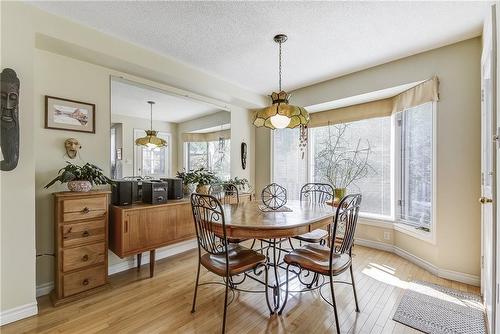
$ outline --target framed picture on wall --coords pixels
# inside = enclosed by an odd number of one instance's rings
[[[50,96],[45,96],[45,128],[50,129],[64,130],[82,132],[95,133],[95,104]]]

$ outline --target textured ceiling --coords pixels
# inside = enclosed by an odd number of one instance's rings
[[[150,105],[146,102],[150,100],[155,102],[153,109],[153,119],[157,120],[177,123],[182,122],[200,117],[220,111],[214,106],[186,98],[174,96],[158,90],[153,90],[147,87],[137,84],[114,78],[111,82],[111,110],[112,114],[149,119],[150,117]]]
[[[117,37],[170,56],[258,93],[268,93],[277,87],[277,48],[272,39],[275,34],[281,32],[288,34],[289,39],[284,45],[284,63],[283,84],[285,89],[290,90],[455,42],[480,35],[483,21],[489,3],[485,2],[213,2],[68,2],[31,2],[36,6],[57,15],[63,16]]]

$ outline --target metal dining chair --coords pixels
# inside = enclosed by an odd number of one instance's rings
[[[307,183],[301,188],[300,197],[300,201],[309,201],[312,203],[323,204],[327,201],[333,199],[334,188],[330,184],[322,183]],[[293,237],[294,239],[305,242],[312,243],[318,243],[324,245],[328,237],[328,231],[321,229],[315,229],[315,230]]]
[[[224,183],[217,183],[211,185],[208,192],[211,195],[215,197],[223,204],[238,204],[240,200],[238,188],[234,184],[228,183],[222,184]]]
[[[233,184],[227,184],[217,183],[211,185],[208,192],[211,195],[217,198],[223,205],[230,204],[239,204],[240,201],[238,188]],[[228,238],[229,243],[239,243],[248,240],[248,239],[239,238],[239,239],[232,238]],[[253,249],[253,243],[251,247]]]
[[[228,304],[228,290],[230,287],[231,277],[239,275],[262,266],[265,271],[265,281],[267,286],[267,273],[266,256],[255,251],[236,244],[230,244],[227,239],[225,218],[223,209],[219,200],[213,196],[194,193],[191,196],[191,203],[198,245],[198,265],[194,295],[192,308],[191,312],[194,314],[199,283],[200,271],[201,266],[213,273],[224,278],[225,286],[225,294],[222,333],[225,333],[227,308]]]
[[[352,250],[360,206],[362,198],[361,194],[355,194],[353,195],[348,195],[341,200],[337,208],[333,223],[333,230],[331,234],[331,239],[329,243],[330,247],[314,244],[308,244],[303,247],[293,250],[284,256],[284,261],[287,265],[286,272],[286,291],[284,303],[278,313],[281,314],[285,308],[288,297],[289,273],[291,265],[297,267],[301,270],[306,270],[310,272],[328,277],[331,293],[332,300],[331,304],[321,293],[322,298],[333,307],[336,325],[337,333],[340,333],[340,329],[337,308],[334,291],[334,282],[333,278],[349,270],[351,278],[351,282],[338,282],[352,285],[356,309],[359,313],[359,309],[352,266]],[[338,243],[333,241],[338,239]]]

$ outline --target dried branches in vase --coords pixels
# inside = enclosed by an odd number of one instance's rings
[[[317,178],[327,181],[335,188],[335,198],[340,199],[344,197],[346,193],[346,189],[357,181],[363,179],[375,170],[369,163],[369,157],[371,153],[371,146],[368,140],[359,139],[353,142],[350,141],[346,133],[349,124],[336,124],[328,126],[327,134],[321,142],[317,143],[317,148],[315,156],[316,169],[318,172]]]

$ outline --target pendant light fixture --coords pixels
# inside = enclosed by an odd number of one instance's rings
[[[152,123],[152,111],[153,105],[156,103],[153,101],[147,101],[148,104],[150,104],[150,130],[145,130],[147,136],[136,139],[135,144],[141,146],[145,146],[149,148],[152,148],[163,147],[167,145],[167,143],[164,139],[157,137],[157,131],[153,130]]]
[[[287,36],[284,34],[279,34],[274,37],[274,41],[279,44],[279,93],[273,92],[270,96],[272,101],[272,105],[257,111],[255,115],[253,124],[257,127],[261,127],[263,126],[271,129],[294,128],[299,126],[302,128],[308,124],[310,118],[308,112],[302,107],[291,105],[289,103],[289,99],[290,95],[286,92],[282,90],[282,44],[287,40]]]

